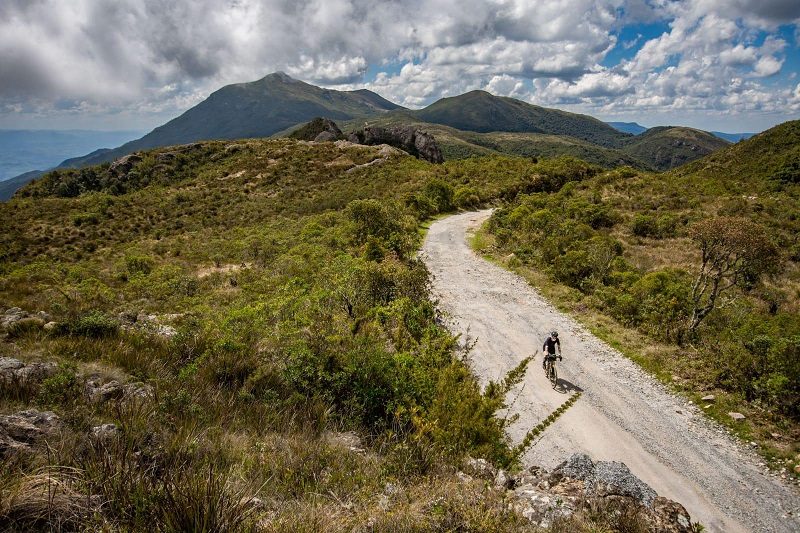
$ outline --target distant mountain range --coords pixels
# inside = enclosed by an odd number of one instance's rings
[[[441,141],[446,159],[497,152],[535,157],[571,155],[608,167],[627,165],[653,170],[665,170],[705,155],[729,143],[704,131],[677,127],[647,129],[635,123],[605,123],[593,117],[533,105],[511,98],[494,96],[484,91],[473,91],[454,97],[444,98],[421,110],[408,110],[368,90],[342,91],[321,88],[292,78],[283,73],[274,73],[254,82],[228,85],[211,94],[207,99],[144,136],[112,149],[100,149],[86,155],[63,161],[60,167],[75,168],[112,161],[126,154],[155,147],[183,144],[201,140],[264,137],[288,134],[293,129],[317,116],[339,121],[354,128],[368,122],[372,124],[409,122],[424,125]],[[29,172],[16,178],[12,184],[21,185],[42,174]],[[0,200],[9,198],[9,187],[0,188]]]
[[[622,132],[638,135],[645,132],[650,129],[635,122],[607,122],[605,123]],[[711,134],[719,138],[732,143],[747,139],[757,134],[752,132],[740,133],[728,133],[716,131],[710,131]]]
[[[608,125],[622,132],[629,133],[634,135],[638,135],[646,131],[648,128],[639,124],[635,122],[607,122]]]
[[[139,131],[54,130],[42,130],[0,129],[0,183],[22,173],[36,169],[48,169],[57,165],[69,157],[89,152],[102,147],[114,147],[141,136],[143,132]]]

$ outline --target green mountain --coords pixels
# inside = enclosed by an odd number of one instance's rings
[[[622,150],[631,156],[646,162],[653,168],[657,170],[667,170],[698,159],[724,147],[728,146],[730,143],[707,132],[685,127],[654,127],[637,136],[630,139],[622,146]]]
[[[626,133],[630,133],[634,135],[638,135],[646,131],[648,128],[639,124],[635,122],[607,122],[607,124],[614,128],[618,130]]]
[[[588,141],[604,147],[618,147],[629,135],[621,132],[593,117],[532,105],[512,98],[495,96],[485,91],[472,91],[462,95],[442,99],[421,110],[413,112],[414,116],[426,122],[441,124],[462,130],[480,132],[491,132],[498,131],[565,135]]]
[[[185,144],[201,140],[251,138],[284,136],[317,116],[362,127],[365,120],[375,124],[402,123],[425,124],[438,139],[445,157],[450,159],[497,153],[530,157],[574,156],[605,167],[628,165],[643,169],[669,169],[697,158],[727,144],[709,134],[688,128],[653,128],[643,135],[634,137],[592,117],[533,105],[512,98],[495,96],[483,91],[473,91],[456,97],[444,98],[421,110],[407,110],[367,90],[339,91],[320,88],[292,78],[282,73],[275,73],[255,82],[230,85],[220,89],[196,106],[141,138],[116,148],[99,150],[85,156],[64,161],[59,168],[77,168],[108,162],[134,152],[163,146]],[[13,182],[14,187],[37,176],[30,174]]]
[[[268,137],[291,126],[322,116],[337,120],[378,115],[401,107],[368,90],[340,91],[321,88],[292,78],[279,71],[254,82],[228,85],[211,94],[207,99],[139,139],[132,141],[112,150],[90,154],[85,157],[68,160],[61,166],[78,167],[107,162],[136,151],[165,146],[183,144],[202,140]]]
[[[626,165],[642,169],[651,169],[651,165],[619,149],[603,147],[574,137],[550,134],[513,132],[496,132],[484,133],[460,130],[449,126],[421,121],[411,111],[389,113],[383,116],[369,120],[370,125],[385,126],[400,124],[408,124],[422,129],[433,135],[446,160],[454,160],[477,156],[498,154],[536,158],[551,158],[561,156],[572,156],[594,164],[609,168]],[[363,120],[341,123],[342,130],[349,132],[363,127]]]
[[[703,178],[726,179],[734,178],[738,181],[751,182],[766,186],[769,179],[776,179],[786,183],[800,183],[800,119],[783,123],[748,139],[726,147],[712,154],[674,170],[672,174],[679,176],[696,175]]]

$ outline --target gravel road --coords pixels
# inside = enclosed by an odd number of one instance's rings
[[[541,370],[541,356],[532,364],[511,408],[521,416],[509,431],[515,442],[565,400],[572,391],[583,390],[581,398],[545,432],[524,458],[526,464],[537,464],[551,468],[575,452],[586,452],[596,460],[624,461],[633,473],[652,486],[659,494],[682,503],[695,521],[699,521],[710,531],[800,532],[800,494],[771,475],[757,454],[728,435],[720,426],[702,415],[697,407],[674,395],[630,361],[546,301],[521,278],[473,254],[464,237],[489,217],[490,210],[455,215],[432,224],[420,254],[432,273],[434,293],[453,331],[478,340],[471,354],[473,368],[483,383],[499,379],[527,355],[540,352],[543,340],[552,328],[560,332],[564,359],[559,367],[560,387],[554,391]]]

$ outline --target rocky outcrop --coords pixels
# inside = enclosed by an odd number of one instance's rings
[[[33,384],[53,375],[57,369],[57,364],[50,362],[38,362],[24,363],[17,359],[5,357],[0,357],[0,386],[6,387],[15,384],[26,385]]]
[[[84,393],[88,402],[98,404],[114,401],[127,401],[145,399],[149,399],[153,397],[153,388],[149,385],[141,383],[127,383],[123,384],[114,379],[104,382],[100,375],[91,375],[86,377],[84,388]]]
[[[652,488],[632,474],[625,464],[616,462],[594,461],[585,454],[575,454],[550,472],[536,466],[513,476],[502,470],[498,470],[483,459],[469,459],[464,466],[464,473],[458,473],[461,480],[469,480],[472,476],[484,479],[500,489],[506,489],[513,508],[538,527],[546,528],[586,508],[617,509],[633,509],[650,531],[670,533],[691,533],[693,530],[689,514],[681,504],[659,496]]]
[[[163,337],[169,339],[175,337],[178,333],[177,328],[162,322],[175,320],[184,315],[180,314],[167,314],[163,315],[147,314],[143,312],[136,313],[132,312],[123,312],[118,315],[117,319],[120,325],[123,330],[137,330],[152,335]]]
[[[142,156],[135,153],[120,158],[111,163],[109,167],[109,173],[117,177],[127,175],[138,163],[142,161]]]
[[[444,159],[441,151],[435,141],[433,136],[413,126],[405,125],[386,127],[366,126],[362,132],[357,132],[355,136],[361,144],[370,145],[386,144],[400,149],[418,158],[434,163],[443,163]]]
[[[9,415],[0,415],[0,458],[4,459],[21,452],[28,451],[47,437],[57,433],[61,426],[61,422],[58,416],[48,411],[44,412],[33,409],[30,409]]]
[[[351,143],[371,146],[386,145],[397,148],[420,159],[435,163],[443,163],[444,159],[441,151],[432,135],[416,127],[409,125],[399,125],[386,127],[368,126],[361,130],[345,136],[333,120],[319,117],[291,133],[289,137],[303,141],[326,142],[340,141],[345,140]]]
[[[343,139],[344,135],[335,122],[327,118],[317,117],[300,128],[290,134],[291,138],[299,140],[321,142],[331,142]]]
[[[29,313],[18,307],[13,307],[0,312],[0,332],[4,332],[12,337],[28,331],[40,330],[53,323],[49,314],[43,311],[36,313]]]

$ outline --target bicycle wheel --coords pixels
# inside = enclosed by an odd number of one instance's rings
[[[558,381],[556,368],[554,363],[550,365],[549,377],[551,382],[551,383],[554,388],[557,386]]]

